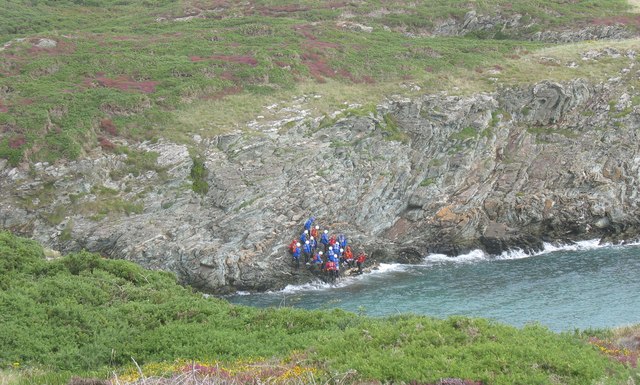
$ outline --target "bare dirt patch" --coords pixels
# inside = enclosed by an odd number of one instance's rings
[[[3,100],[0,100],[0,113],[7,113],[8,111],[8,106],[5,105]]]
[[[31,47],[27,49],[27,53],[32,56],[46,55],[55,56],[73,53],[75,50],[75,45],[71,42],[63,40],[47,39],[35,37],[28,40],[31,45]],[[56,44],[42,44],[43,41],[50,41]]]
[[[303,54],[301,58],[303,63],[308,69],[310,74],[316,81],[321,82],[326,82],[325,77],[331,78],[336,76],[336,72],[331,68],[323,57],[319,54],[311,52],[308,52]]]
[[[116,148],[115,144],[108,139],[102,136],[98,138],[98,142],[100,146],[103,150],[111,151],[112,150]]]
[[[111,119],[110,119],[104,118],[106,119],[101,119],[100,124],[100,128],[101,128],[103,132],[107,133],[110,135],[114,136],[118,135],[118,131],[117,128]]]
[[[26,139],[23,135],[19,135],[9,139],[8,143],[10,148],[16,149],[21,147],[26,144]]]

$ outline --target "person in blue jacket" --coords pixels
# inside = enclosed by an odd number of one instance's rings
[[[311,231],[311,227],[312,227],[315,220],[316,219],[312,216],[306,221],[304,225],[304,229],[309,233]]]
[[[315,251],[317,247],[317,242],[313,236],[311,236],[309,240],[312,250],[313,251]]]
[[[300,238],[300,243],[305,244],[308,239],[308,231],[306,230],[304,230],[301,235]]]
[[[324,245],[324,251],[326,254],[328,250],[329,241],[328,230],[324,230],[324,232],[322,233],[320,242]]]
[[[323,262],[324,264],[322,257],[323,252],[322,251],[318,251],[318,252],[314,254],[312,261],[312,268],[319,268],[321,271],[323,267]]]
[[[344,234],[340,234],[338,238],[339,243],[341,248],[345,250],[348,243],[347,238]]]
[[[307,240],[304,245],[303,247],[303,251],[305,262],[307,265],[312,254],[312,249],[309,241]]]
[[[332,248],[333,248],[334,255],[335,253],[339,258],[341,255],[340,249],[341,251],[340,244],[337,242],[335,242]]]
[[[300,248],[301,244],[299,243],[297,243],[294,251],[292,255],[293,261],[293,262],[296,266],[296,268],[299,268],[300,260],[301,249]]]

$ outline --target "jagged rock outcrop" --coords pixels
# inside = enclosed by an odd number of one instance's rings
[[[474,10],[466,13],[463,19],[450,18],[439,23],[426,34],[438,36],[462,36],[472,34],[488,38],[517,38],[535,41],[541,41],[555,43],[566,43],[590,40],[602,40],[625,39],[633,36],[634,32],[623,24],[601,25],[594,25],[569,28],[558,30],[550,30],[540,31],[538,23],[527,15],[517,14],[479,14]]]
[[[638,184],[640,177],[640,142],[637,134],[640,123],[640,95],[630,85],[637,75],[628,69],[617,78],[596,85],[581,79],[561,83],[549,82],[469,96],[427,95],[413,99],[394,97],[367,113],[354,109],[341,113],[342,118],[255,123],[248,129],[196,141],[207,171],[208,193],[201,195],[191,190],[192,157],[186,146],[163,141],[141,144],[132,149],[156,155],[152,166],[140,171],[131,168],[132,154],[96,154],[88,159],[58,164],[43,164],[13,168],[0,159],[0,226],[37,239],[46,245],[64,251],[86,248],[113,258],[127,258],[150,268],[174,271],[182,281],[211,292],[238,289],[264,290],[311,279],[304,269],[292,271],[286,246],[310,214],[330,230],[347,234],[356,248],[364,246],[375,259],[411,262],[431,252],[454,254],[477,248],[496,254],[513,247],[537,251],[544,241],[596,238],[631,239],[640,234]]]

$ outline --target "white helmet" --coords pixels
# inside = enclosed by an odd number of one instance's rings
[[[295,244],[298,246],[302,246],[301,245],[299,242]]]
[[[328,232],[328,230],[324,230],[324,233],[327,234]]]
[[[305,229],[304,232],[306,234],[308,234],[309,231]]]
[[[304,242],[306,243],[304,244],[309,244],[309,240],[308,240]]]
[[[319,229],[319,226],[317,225],[314,227],[317,229]]]
[[[312,236],[309,238],[312,240],[315,238]]]
[[[324,253],[321,251],[320,250],[318,254],[321,255]]]
[[[344,248],[343,250],[341,247],[340,252],[344,252]]]

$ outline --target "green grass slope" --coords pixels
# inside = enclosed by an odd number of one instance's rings
[[[626,1],[452,1],[436,0],[420,2],[265,1],[127,0],[3,0],[0,23],[0,156],[14,165],[24,161],[50,161],[79,158],[95,150],[112,151],[120,142],[164,138],[186,142],[194,133],[206,137],[244,127],[244,123],[265,111],[263,106],[307,93],[322,94],[322,100],[312,107],[318,116],[332,112],[343,103],[375,103],[391,92],[403,91],[402,82],[418,85],[423,92],[460,87],[474,91],[496,88],[495,73],[505,72],[499,83],[518,82],[527,72],[519,70],[519,59],[548,46],[519,39],[523,36],[541,30],[598,25],[622,24],[635,29],[637,20]],[[425,37],[434,27],[449,19],[461,21],[471,8],[480,14],[506,18],[522,14],[519,29],[482,31],[463,37]]]
[[[64,383],[73,375],[106,375],[110,372],[122,373],[133,357],[141,365],[157,362],[170,362],[178,359],[206,361],[237,362],[268,358],[285,360],[293,355],[304,357],[304,364],[323,373],[343,373],[356,370],[353,381],[434,382],[441,378],[459,378],[486,384],[614,384],[640,380],[638,372],[600,354],[597,348],[574,335],[553,333],[544,327],[533,325],[519,329],[484,320],[456,317],[444,320],[412,315],[402,315],[386,318],[370,318],[340,311],[309,311],[286,308],[258,309],[233,305],[219,299],[208,298],[176,284],[175,278],[169,273],[145,270],[134,264],[120,260],[109,260],[85,252],[72,254],[53,260],[47,260],[41,247],[34,242],[0,232],[0,370],[13,367],[25,369],[0,376],[15,382],[44,383]]]

